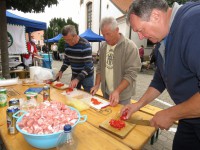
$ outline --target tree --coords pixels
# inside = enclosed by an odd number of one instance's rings
[[[58,49],[59,53],[63,53],[65,48],[65,41],[62,37],[58,42]]]
[[[45,7],[47,6],[49,7],[54,4],[58,4],[58,0],[29,0],[27,3],[27,0],[1,0],[0,5],[0,34],[1,32],[0,41],[1,57],[0,62],[1,60],[2,70],[2,76],[6,78],[10,78],[9,69],[9,59],[8,55],[9,55],[8,51],[7,34],[7,24],[6,13],[6,9],[16,9],[23,12],[44,12]],[[3,62],[5,63],[2,63]]]
[[[48,38],[52,38],[59,34],[60,33],[61,33],[62,28],[67,24],[66,20],[63,18],[54,18],[50,20],[49,26],[47,30],[48,30]],[[47,37],[46,35],[45,37]]]
[[[49,24],[49,27],[48,28],[46,33],[45,31],[45,37],[47,37],[47,33],[48,33],[48,38],[52,38],[59,34],[60,32],[61,34],[62,28],[66,25],[70,25],[68,24],[73,25],[74,25],[76,29],[77,33],[79,33],[78,28],[78,24],[74,22],[73,22],[72,18],[68,18],[67,21],[63,18],[55,18],[51,19],[51,20]]]
[[[72,18],[68,18],[67,21],[67,25],[74,25],[76,29],[77,34],[79,34],[78,25],[79,24],[77,24],[74,22],[73,22]]]

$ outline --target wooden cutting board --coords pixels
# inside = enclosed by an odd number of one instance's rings
[[[109,118],[100,124],[99,127],[119,137],[123,139],[124,138],[125,138],[132,129],[137,125],[134,124],[130,124],[132,123],[125,122],[125,127],[121,129],[120,130],[115,128],[111,126],[110,125],[109,121],[112,119],[117,119],[117,117],[111,117],[113,118]]]

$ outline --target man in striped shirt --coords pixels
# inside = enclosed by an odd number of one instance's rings
[[[84,90],[88,92],[90,92],[91,87],[93,87],[94,77],[94,69],[92,57],[92,49],[89,42],[85,39],[78,36],[75,27],[72,25],[68,25],[63,27],[62,32],[63,37],[66,43],[65,54],[62,67],[61,68],[59,72],[56,76],[56,79],[58,76],[59,80],[60,80],[64,71],[69,67],[67,66],[71,66],[72,72],[72,76],[71,81],[69,85],[70,88],[76,88],[80,89],[82,85],[84,89]]]

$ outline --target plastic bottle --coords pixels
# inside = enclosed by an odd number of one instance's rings
[[[77,137],[76,139],[75,135],[72,134],[72,129],[71,125],[68,124],[64,126],[64,132],[60,134],[59,138],[58,136],[57,146],[57,150],[76,150],[77,146]]]

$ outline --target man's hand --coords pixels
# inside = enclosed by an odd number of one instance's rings
[[[76,79],[71,80],[70,84],[69,85],[70,88],[76,88],[79,82],[79,80],[75,78]]]
[[[116,106],[119,102],[119,92],[117,92],[116,90],[112,92],[109,96],[110,105],[112,106]]]
[[[136,103],[130,104],[128,104],[122,108],[120,112],[121,116],[123,116],[121,115],[125,113],[123,112],[126,112],[126,116],[124,116],[124,118],[125,120],[130,118],[131,115],[140,109],[140,105],[137,101]]]
[[[161,130],[165,130],[163,129],[167,130],[172,126],[174,121],[175,121],[177,120],[173,120],[168,110],[169,109],[165,109],[165,110],[160,111],[156,113],[152,119],[150,121],[151,126],[153,126],[157,128],[160,128]]]
[[[94,95],[95,95],[99,88],[99,85],[96,85],[92,87],[90,91],[91,94]]]
[[[62,73],[63,72],[59,71],[56,76],[55,79],[57,79],[59,82],[62,77]]]

